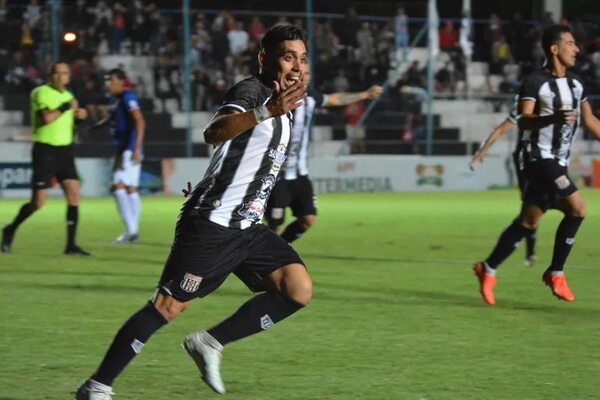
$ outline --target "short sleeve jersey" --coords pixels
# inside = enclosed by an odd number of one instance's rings
[[[217,145],[203,179],[196,187],[188,200],[195,209],[211,221],[230,228],[245,229],[261,221],[270,194],[286,157],[291,134],[291,112],[283,115],[267,119],[232,139]],[[266,103],[271,98],[271,90],[255,75],[241,81],[229,89],[219,110],[235,110],[241,112],[246,112]]]
[[[31,107],[31,116],[33,136],[33,141],[55,146],[64,146],[71,145],[73,141],[74,119],[74,112],[71,108],[64,112],[55,120],[47,124],[42,123],[40,112],[44,110],[56,110],[63,104],[73,99],[72,93],[65,89],[61,91],[49,84],[44,84],[34,89],[30,95]]]

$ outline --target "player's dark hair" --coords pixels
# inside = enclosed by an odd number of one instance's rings
[[[127,79],[126,73],[121,69],[119,68],[115,68],[110,70],[106,73],[107,78],[108,77],[114,76],[118,79],[122,81],[128,80]]]
[[[544,29],[541,42],[542,48],[545,54],[547,59],[551,59],[551,51],[550,49],[552,45],[559,43],[561,39],[561,35],[564,33],[572,33],[571,29],[567,26],[561,25],[553,25]]]
[[[58,60],[51,65],[48,71],[48,75],[50,76],[55,73],[55,69],[57,65],[62,64],[69,66],[69,65],[66,61],[60,60]]]
[[[291,24],[279,24],[268,29],[261,40],[261,49],[267,54],[274,54],[277,50],[280,43],[287,40],[301,40],[305,43],[306,42],[304,29],[299,26]]]

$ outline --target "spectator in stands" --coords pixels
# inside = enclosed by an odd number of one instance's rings
[[[116,2],[113,7],[112,39],[112,47],[111,49],[113,54],[121,54],[121,46],[126,37],[125,35],[126,31],[126,26],[125,13],[126,9],[120,2]]]
[[[402,48],[402,59],[406,60],[407,49],[409,45],[409,32],[408,27],[409,21],[408,17],[405,13],[404,8],[400,7],[397,9],[397,13],[394,19],[394,40],[396,53],[396,57],[398,57],[398,50]]]
[[[444,25],[439,31],[439,46],[442,51],[451,52],[455,50],[457,45],[458,40],[458,36],[453,24],[452,21],[447,21]]]
[[[512,63],[512,59],[513,60],[510,47],[502,34],[497,41],[493,43],[492,50],[492,57],[491,61],[490,68],[491,73],[496,74],[501,74],[505,65]]]
[[[333,86],[335,91],[338,92],[347,92],[350,88],[350,84],[346,76],[346,72],[344,68],[340,68],[333,82]]]
[[[266,29],[264,25],[258,16],[254,16],[248,28],[249,39],[255,41],[260,41],[260,40],[266,31]]]
[[[435,92],[444,94],[445,93],[450,94],[454,93],[455,87],[455,82],[453,74],[454,70],[454,64],[449,60],[435,75]]]
[[[360,30],[356,34],[356,42],[358,45],[358,51],[356,59],[360,61],[363,65],[371,61],[374,57],[375,45],[373,35],[371,31],[369,22],[363,22]]]
[[[37,25],[41,18],[41,8],[39,4],[38,5],[38,0],[31,0],[25,11],[23,15],[24,21],[32,31],[37,27]]]
[[[237,56],[244,52],[247,48],[248,44],[249,35],[244,29],[243,23],[239,20],[235,25],[235,27],[227,33],[227,37],[229,42],[230,53],[234,56]]]
[[[352,59],[353,55],[352,53],[354,48],[356,48],[356,34],[360,28],[360,22],[354,6],[350,6],[347,10],[344,18],[337,23],[336,26],[340,39],[340,43],[346,50],[346,55],[348,59]]]

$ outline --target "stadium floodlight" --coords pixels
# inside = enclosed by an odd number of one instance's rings
[[[77,35],[75,33],[71,32],[66,32],[63,36],[64,41],[68,43],[72,43],[77,39]]]

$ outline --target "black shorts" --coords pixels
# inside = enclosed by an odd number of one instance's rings
[[[175,237],[159,283],[159,290],[163,293],[171,296],[180,301],[187,301],[199,297],[204,297],[215,290],[223,283],[230,273],[234,273],[251,290],[255,292],[263,291],[262,280],[270,273],[284,266],[295,263],[305,264],[293,248],[281,238],[262,224],[257,224],[243,230],[225,227],[212,222],[200,216],[194,216],[184,210],[176,226]]]
[[[544,159],[525,164],[523,172],[525,177],[525,181],[523,193],[523,201],[529,203],[536,205],[545,211],[553,206],[556,202],[561,200],[576,192],[578,189],[569,176],[567,167],[560,165],[557,160],[551,159]]]
[[[301,176],[293,180],[287,180],[281,179],[275,186],[269,198],[265,215],[269,223],[282,224],[285,217],[285,208],[290,207],[295,217],[299,217],[307,215],[317,215],[316,200],[312,184],[308,176]]]
[[[43,143],[36,142],[33,146],[32,151],[32,189],[47,189],[51,187],[52,183],[52,178],[55,177],[60,182],[70,179],[79,180],[78,175],[76,170],[74,153],[72,145],[66,146],[54,146]]]

